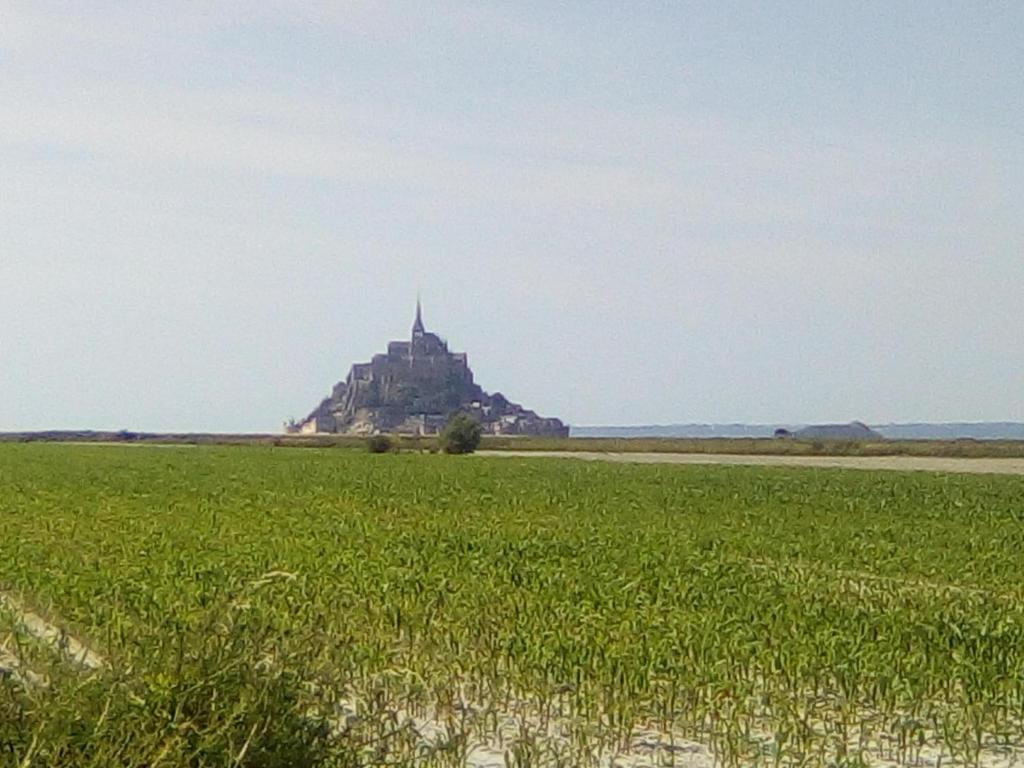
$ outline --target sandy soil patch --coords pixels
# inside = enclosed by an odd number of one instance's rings
[[[580,753],[575,749],[571,716],[542,717],[526,702],[520,701],[513,711],[502,711],[483,717],[484,708],[466,704],[457,713],[446,717],[436,712],[415,715],[402,711],[393,712],[391,723],[407,730],[416,746],[410,765],[425,765],[433,758],[446,753],[452,764],[470,768],[505,768],[515,764],[516,755],[530,755],[529,765],[551,768],[580,764]],[[896,738],[888,735],[877,736],[859,745],[852,733],[848,747],[852,755],[861,747],[864,768],[949,768],[969,766],[976,768],[1019,768],[1024,762],[1024,746],[1005,744],[994,738],[985,738],[975,757],[954,756],[940,744],[936,733],[926,733],[924,742],[912,748],[901,747]],[[600,768],[714,768],[723,764],[708,745],[656,729],[636,726],[619,747],[596,747],[583,762]],[[775,761],[775,738],[768,723],[757,730],[746,735],[753,750],[740,764],[763,766],[796,764],[792,755]],[[339,722],[348,723],[358,720],[360,707],[353,699],[340,702],[337,712]],[[822,755],[823,764],[834,764],[835,754]],[[452,751],[452,744],[460,744],[462,748]]]
[[[897,456],[785,456],[677,453],[622,453],[575,451],[479,451],[474,455],[488,457],[535,457],[568,458],[581,460],[647,464],[766,466],[840,468],[870,470],[921,471],[952,473],[1024,475],[1024,458],[960,458]]]
[[[0,608],[13,616],[15,620],[26,633],[42,643],[49,646],[60,653],[69,662],[86,670],[96,670],[106,667],[106,661],[80,641],[55,625],[48,622],[37,614],[27,609],[11,596],[0,593]]]

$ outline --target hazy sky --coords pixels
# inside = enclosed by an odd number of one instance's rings
[[[554,2],[69,2],[6,0],[0,5],[0,430],[65,427],[274,431],[286,417],[306,415],[350,367],[409,332],[417,290],[422,292],[427,326],[467,353],[480,384],[578,425],[705,421],[940,420],[1024,419],[1024,2],[1003,2]]]

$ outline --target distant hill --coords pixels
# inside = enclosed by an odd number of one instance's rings
[[[725,424],[689,424],[571,427],[571,437],[669,437],[692,438],[745,438],[772,437],[777,429],[786,429],[794,433],[808,425],[797,424],[754,424],[729,423]],[[1024,440],[1024,423],[1014,422],[954,422],[950,423],[913,423],[870,425],[871,429],[888,439],[907,440],[943,440],[958,439],[997,440]]]
[[[886,439],[883,435],[859,421],[855,421],[848,424],[828,424],[812,425],[793,431],[786,430],[781,428],[776,432],[776,436],[802,440],[860,441],[877,441]]]
[[[712,438],[720,437],[735,438],[746,437],[750,438],[765,437],[772,437],[777,427],[781,425],[734,424],[683,424],[661,425],[610,426],[571,427],[570,437],[653,437]]]

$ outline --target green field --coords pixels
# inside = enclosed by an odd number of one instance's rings
[[[465,765],[484,742],[509,765],[589,765],[629,749],[636,727],[661,735],[656,757],[689,766],[702,755],[672,746],[693,741],[727,764],[801,765],[910,763],[921,756],[947,764],[1008,761],[1024,741],[1024,482],[1017,477],[734,467],[631,466],[545,459],[503,459],[242,447],[152,448],[0,444],[0,591],[16,601],[0,611],[0,645],[48,683],[0,682],[0,766],[142,766]],[[101,670],[77,670],[19,624],[13,604],[33,609],[106,657]]]

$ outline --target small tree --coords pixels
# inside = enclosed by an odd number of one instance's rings
[[[462,413],[456,413],[448,422],[440,434],[439,443],[442,451],[451,454],[466,454],[474,452],[480,444],[483,430],[480,424],[468,414]]]

